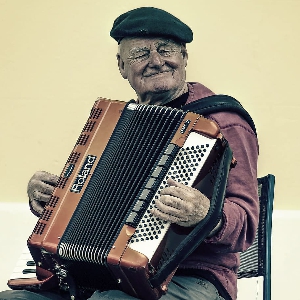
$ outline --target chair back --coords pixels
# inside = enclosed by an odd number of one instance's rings
[[[245,251],[239,254],[241,260],[238,272],[238,279],[243,278],[248,278],[262,276],[263,278],[263,300],[271,300],[271,240],[272,222],[273,204],[274,196],[275,176],[271,174],[264,177],[258,178],[258,190],[260,206],[260,210],[259,223],[254,243]]]

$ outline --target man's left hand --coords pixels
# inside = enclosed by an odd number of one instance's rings
[[[210,205],[210,200],[198,190],[193,188],[177,182],[173,179],[169,178],[167,182],[169,186],[161,190],[160,194],[160,198],[156,200],[156,204],[157,208],[152,209],[151,213],[155,216],[161,219],[186,227],[190,227],[195,225],[205,218],[208,212]]]

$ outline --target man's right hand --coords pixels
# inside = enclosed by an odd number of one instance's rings
[[[44,207],[49,200],[51,195],[54,190],[59,178],[58,176],[44,171],[38,171],[33,175],[28,184],[27,191],[31,208],[35,214],[39,216],[43,211]]]

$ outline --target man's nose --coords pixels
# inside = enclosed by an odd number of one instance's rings
[[[164,65],[164,60],[162,56],[155,50],[153,50],[150,52],[149,61],[149,67],[159,67],[163,65]]]

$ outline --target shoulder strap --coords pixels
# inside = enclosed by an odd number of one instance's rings
[[[234,112],[238,114],[246,120],[256,135],[256,128],[254,123],[251,117],[247,111],[243,107],[239,101],[232,97],[227,95],[213,95],[208,97],[202,98],[183,106],[181,109],[185,111],[189,111],[204,115],[206,115],[219,112],[224,111]]]

